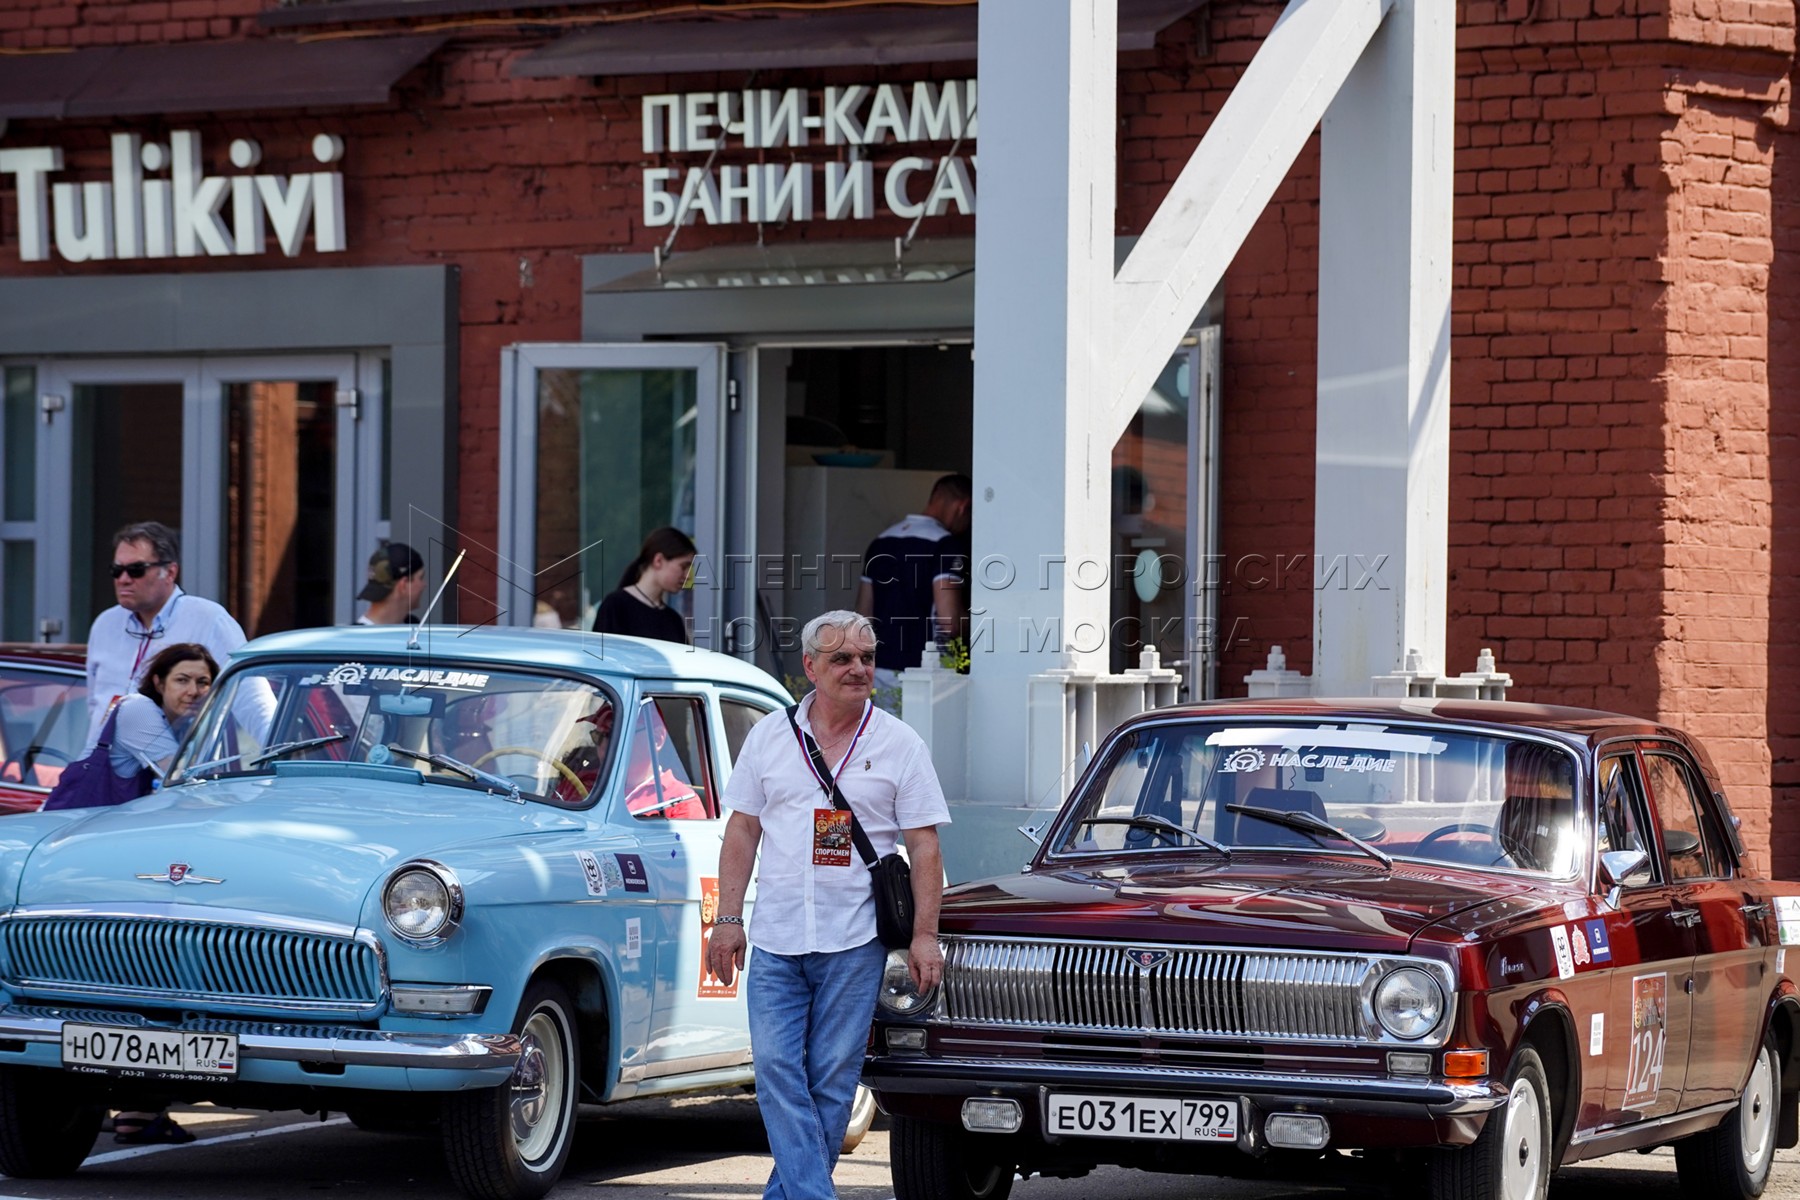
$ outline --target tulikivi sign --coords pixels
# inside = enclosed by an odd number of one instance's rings
[[[643,151],[647,154],[707,154],[704,165],[646,168],[643,173],[643,221],[649,227],[702,222],[715,225],[785,221],[866,219],[877,216],[878,206],[902,218],[975,210],[974,154],[931,157],[906,154],[886,166],[878,177],[866,149],[884,144],[974,140],[977,133],[975,79],[958,81],[824,87],[815,92],[799,88],[647,95],[642,101]],[[816,143],[839,148],[839,159],[822,162],[797,161],[793,151]],[[713,166],[718,152],[730,148],[762,152],[757,162]]]
[[[16,182],[20,258],[27,262],[49,260],[52,246],[67,261],[214,256],[252,256],[266,253],[269,232],[285,256],[298,256],[310,230],[315,250],[328,253],[346,250],[342,173],[330,170],[281,175],[251,173],[208,177],[201,163],[201,137],[196,131],[172,131],[168,146],[144,142],[138,134],[111,135],[111,181],[52,182],[51,175],[64,169],[61,147],[0,148],[0,177],[13,176]],[[257,141],[239,138],[230,143],[229,156],[233,166],[250,173],[260,164],[262,151]],[[310,145],[315,160],[328,167],[343,158],[343,141],[334,135],[318,134]]]

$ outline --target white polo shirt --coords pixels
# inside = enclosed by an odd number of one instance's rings
[[[91,625],[86,652],[89,725],[85,748],[90,750],[97,741],[106,713],[115,700],[134,693],[148,664],[162,650],[177,643],[197,643],[207,648],[222,669],[232,652],[247,641],[242,629],[224,608],[212,601],[187,594],[177,587],[147,629],[134,612],[116,605],[102,612]]]
[[[747,937],[757,948],[784,955],[839,951],[864,945],[877,934],[869,871],[852,846],[847,865],[814,865],[816,811],[834,808],[784,712],[760,721],[748,735],[722,799],[727,808],[758,818],[762,826],[756,897]],[[839,763],[830,764],[843,795],[852,806],[878,857],[896,849],[899,831],[950,824],[947,805],[927,749],[917,733],[899,719],[865,702],[864,724]],[[814,694],[800,703],[797,719],[802,729],[812,733],[809,716]]]

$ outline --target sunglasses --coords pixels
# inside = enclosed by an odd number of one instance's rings
[[[127,575],[134,580],[142,579],[150,568],[157,567],[165,567],[171,564],[172,560],[157,560],[152,562],[112,563],[110,569],[110,575],[115,580]]]

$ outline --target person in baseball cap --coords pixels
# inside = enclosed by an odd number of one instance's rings
[[[426,585],[423,559],[413,548],[401,542],[383,542],[369,560],[367,581],[357,596],[358,600],[370,602],[369,607],[354,623],[364,625],[415,623],[417,619],[412,612],[422,598]]]

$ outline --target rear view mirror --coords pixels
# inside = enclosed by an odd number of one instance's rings
[[[377,698],[377,708],[384,715],[404,717],[427,717],[441,715],[442,697],[424,694],[392,692],[379,694]]]
[[[1600,880],[1609,890],[1608,903],[1616,907],[1621,889],[1651,882],[1652,878],[1650,858],[1647,852],[1640,850],[1605,851],[1600,857]]]

